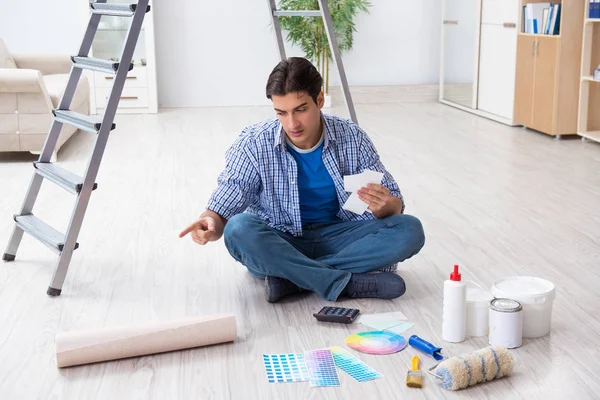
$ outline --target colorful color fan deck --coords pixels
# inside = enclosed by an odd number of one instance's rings
[[[331,350],[327,349],[321,349],[317,350],[305,351],[305,360],[310,376],[310,383],[312,387],[340,386],[340,384],[334,359]]]
[[[383,377],[382,375],[341,347],[336,346],[327,349],[313,350],[302,353],[274,354],[263,354],[263,362],[269,383],[284,383],[310,381],[312,387],[320,387],[341,386],[336,367],[344,371],[359,383]]]
[[[350,335],[346,339],[346,344],[350,347],[364,353],[373,354],[391,354],[400,351],[406,347],[407,343],[406,339],[404,337],[394,333],[386,331],[370,331]]]
[[[263,354],[263,362],[269,383],[281,383],[309,381],[312,387],[323,387],[340,386],[337,368],[341,369],[358,382],[363,382],[384,377],[382,375],[340,346],[335,346],[329,348],[305,351],[304,353],[272,354]],[[348,346],[362,352],[373,354],[390,354],[400,351],[406,347],[407,343],[404,337],[387,331],[370,331],[351,335],[345,339]]]
[[[302,353],[291,353],[289,354],[263,354],[263,361],[269,383],[297,382],[310,380],[310,376]]]
[[[350,375],[354,379],[359,382],[363,382],[383,377],[382,375],[354,356],[344,349],[338,346],[330,348],[334,358],[335,364],[341,369]]]

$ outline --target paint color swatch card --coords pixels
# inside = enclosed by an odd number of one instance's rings
[[[407,320],[407,317],[403,313],[399,312],[392,312],[388,313],[368,314],[361,315],[357,322],[370,327],[377,330],[384,330],[398,325]]]
[[[382,375],[363,362],[363,361],[354,356],[340,346],[330,347],[330,349],[333,355],[335,364],[341,369],[347,373],[358,382],[363,382],[383,377]]]
[[[385,330],[401,335],[402,334],[415,325],[414,323],[406,321],[404,321],[399,324],[390,328],[386,328]]]
[[[263,354],[263,361],[269,383],[295,382],[306,381],[310,380],[310,376],[304,359],[304,355],[300,353],[292,353],[288,354]]]
[[[304,352],[306,365],[310,375],[310,383],[312,387],[335,386],[340,386],[339,378],[338,376],[336,367],[331,350],[327,349],[320,349],[316,350],[312,350]]]
[[[365,324],[374,320],[382,320],[405,321],[409,319],[400,311],[396,311],[394,312],[377,313],[369,314],[361,314],[360,319],[359,317],[359,322],[363,323],[363,319]]]
[[[357,321],[363,325],[370,327],[376,330],[386,330],[400,335],[415,325],[414,323],[408,321],[405,315],[400,312],[389,312],[391,313],[368,314],[363,314]]]

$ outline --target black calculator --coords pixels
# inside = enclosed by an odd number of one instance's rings
[[[352,323],[357,317],[359,313],[358,309],[345,308],[335,307],[324,307],[317,313],[312,315],[319,321],[328,322],[347,323]]]

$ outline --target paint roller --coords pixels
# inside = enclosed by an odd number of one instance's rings
[[[469,353],[449,358],[442,354],[442,349],[416,335],[412,335],[409,339],[409,345],[432,357],[437,360],[445,360],[428,369],[429,374],[433,376],[434,380],[442,387],[449,390],[457,390],[466,388],[482,382],[489,381],[507,376],[511,374],[513,367],[514,360],[512,356],[505,347],[499,346],[494,346],[485,348]]]
[[[438,385],[445,389],[453,391],[466,388],[480,383],[508,376],[512,373],[514,360],[513,357],[506,348],[499,346],[491,346],[469,353],[464,354],[446,359],[428,370]]]

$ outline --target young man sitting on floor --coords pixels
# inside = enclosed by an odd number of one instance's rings
[[[405,293],[405,283],[401,277],[391,272],[368,273],[384,269],[394,269],[396,264],[418,253],[424,244],[423,228],[418,218],[404,214],[403,199],[397,184],[383,165],[373,144],[365,132],[351,121],[322,113],[324,98],[321,75],[307,59],[290,58],[279,63],[269,76],[265,93],[273,103],[277,117],[246,128],[226,153],[226,167],[218,177],[218,186],[209,199],[206,211],[178,236],[183,237],[189,233],[196,243],[203,245],[224,235],[225,245],[233,258],[247,267],[251,274],[266,281],[266,297],[269,303],[306,290],[315,292],[327,300],[334,301],[340,296],[394,299]],[[360,198],[369,205],[369,212],[359,215],[341,208],[350,195],[344,191],[344,176],[358,174],[368,169],[384,173],[382,184],[370,184],[358,192]]]

